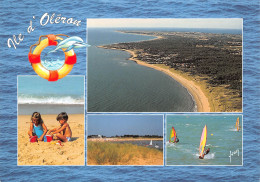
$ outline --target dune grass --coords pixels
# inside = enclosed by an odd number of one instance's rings
[[[122,144],[122,143],[100,142],[88,141],[87,148],[87,161],[88,165],[163,165],[163,152],[153,148],[151,148],[140,146],[135,145],[127,143]]]

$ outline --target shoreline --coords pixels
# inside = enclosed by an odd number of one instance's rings
[[[165,38],[163,36],[153,35],[148,35],[144,33],[139,33],[141,34],[135,33],[126,33],[128,34],[139,35],[146,36],[155,37],[155,38],[147,40],[143,40],[137,41],[135,42],[149,41],[160,39],[161,39]],[[121,31],[114,31],[116,32],[125,34],[125,32]],[[97,46],[100,47],[104,47],[102,46]]]
[[[98,46],[99,48],[110,49],[126,51],[126,52],[130,53],[131,57],[128,59],[135,62],[140,65],[148,67],[162,72],[166,74],[178,82],[185,88],[186,88],[189,93],[192,97],[194,101],[196,106],[195,107],[197,111],[195,112],[211,112],[212,108],[210,106],[209,99],[203,91],[202,92],[201,86],[200,86],[195,83],[190,79],[185,78],[183,74],[179,73],[178,74],[176,70],[174,73],[172,68],[170,71],[170,68],[165,68],[161,67],[156,64],[149,64],[140,60],[136,59],[136,54],[134,51],[125,49],[107,48],[104,46]],[[160,39],[164,37],[159,36],[156,38],[151,40]]]
[[[89,138],[86,140],[91,141],[103,142],[116,141],[141,141],[150,140],[159,141],[163,141],[163,138]]]
[[[186,88],[191,95],[195,102],[197,108],[197,112],[210,112],[211,110],[210,105],[208,99],[202,90],[199,85],[195,84],[192,80],[184,78],[184,76],[179,73],[173,72],[169,69],[171,68],[164,68],[160,67],[156,64],[149,64],[135,58],[137,56],[134,51],[128,50],[123,50],[131,54],[131,57],[128,59],[134,61],[138,64],[144,66],[160,71],[168,75],[172,78],[178,82],[184,87]]]

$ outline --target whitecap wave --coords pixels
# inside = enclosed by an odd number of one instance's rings
[[[210,153],[206,155],[205,154],[204,159],[214,159],[215,157],[215,153]],[[192,155],[196,156],[195,157],[195,158],[199,158],[200,155],[197,153]]]
[[[171,143],[168,141],[167,140],[166,145],[169,147],[175,147],[176,146],[175,143]]]
[[[74,98],[70,96],[66,96],[62,97],[18,97],[18,104],[62,104],[67,105],[80,104],[84,104],[84,98]]]
[[[230,128],[229,131],[233,131],[237,132],[237,129],[235,128]]]

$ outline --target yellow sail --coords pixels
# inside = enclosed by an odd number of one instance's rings
[[[170,135],[169,142],[174,143],[176,140],[176,132],[173,126],[170,132]]]
[[[205,128],[204,126],[201,136],[200,145],[199,150],[200,156],[202,156],[205,149],[207,138],[207,127],[205,124]]]

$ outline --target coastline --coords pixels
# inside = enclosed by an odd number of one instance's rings
[[[190,79],[184,78],[184,76],[179,73],[175,72],[171,72],[173,71],[169,69],[171,68],[165,68],[161,67],[156,64],[149,64],[135,58],[136,56],[135,52],[130,50],[123,50],[129,52],[132,56],[128,59],[134,61],[138,64],[144,66],[155,69],[156,70],[161,71],[168,75],[178,82],[184,87],[185,87],[192,96],[196,104],[198,113],[199,112],[210,112],[211,110],[210,105],[208,99],[202,90],[200,86]]]
[[[159,141],[163,141],[163,138],[89,138],[86,140],[91,141],[103,142],[116,141],[124,141],[122,142],[127,141],[141,141],[150,140]]]
[[[137,56],[135,52],[131,50],[124,49],[108,48],[111,49],[120,50],[128,52],[132,56],[128,59],[135,62],[140,65],[148,67],[156,70],[161,71],[168,75],[178,82],[184,87],[186,88],[193,98],[195,102],[197,112],[211,112],[212,110],[212,106],[210,107],[209,99],[203,91],[200,85],[196,84],[191,78],[184,77],[184,74],[179,73],[181,72],[173,71],[174,70],[166,67],[159,66],[159,64],[149,64],[140,60],[136,59],[136,55]],[[160,39],[164,37],[159,36],[156,38],[151,40]],[[98,47],[106,49],[109,49],[104,46],[98,46]]]

